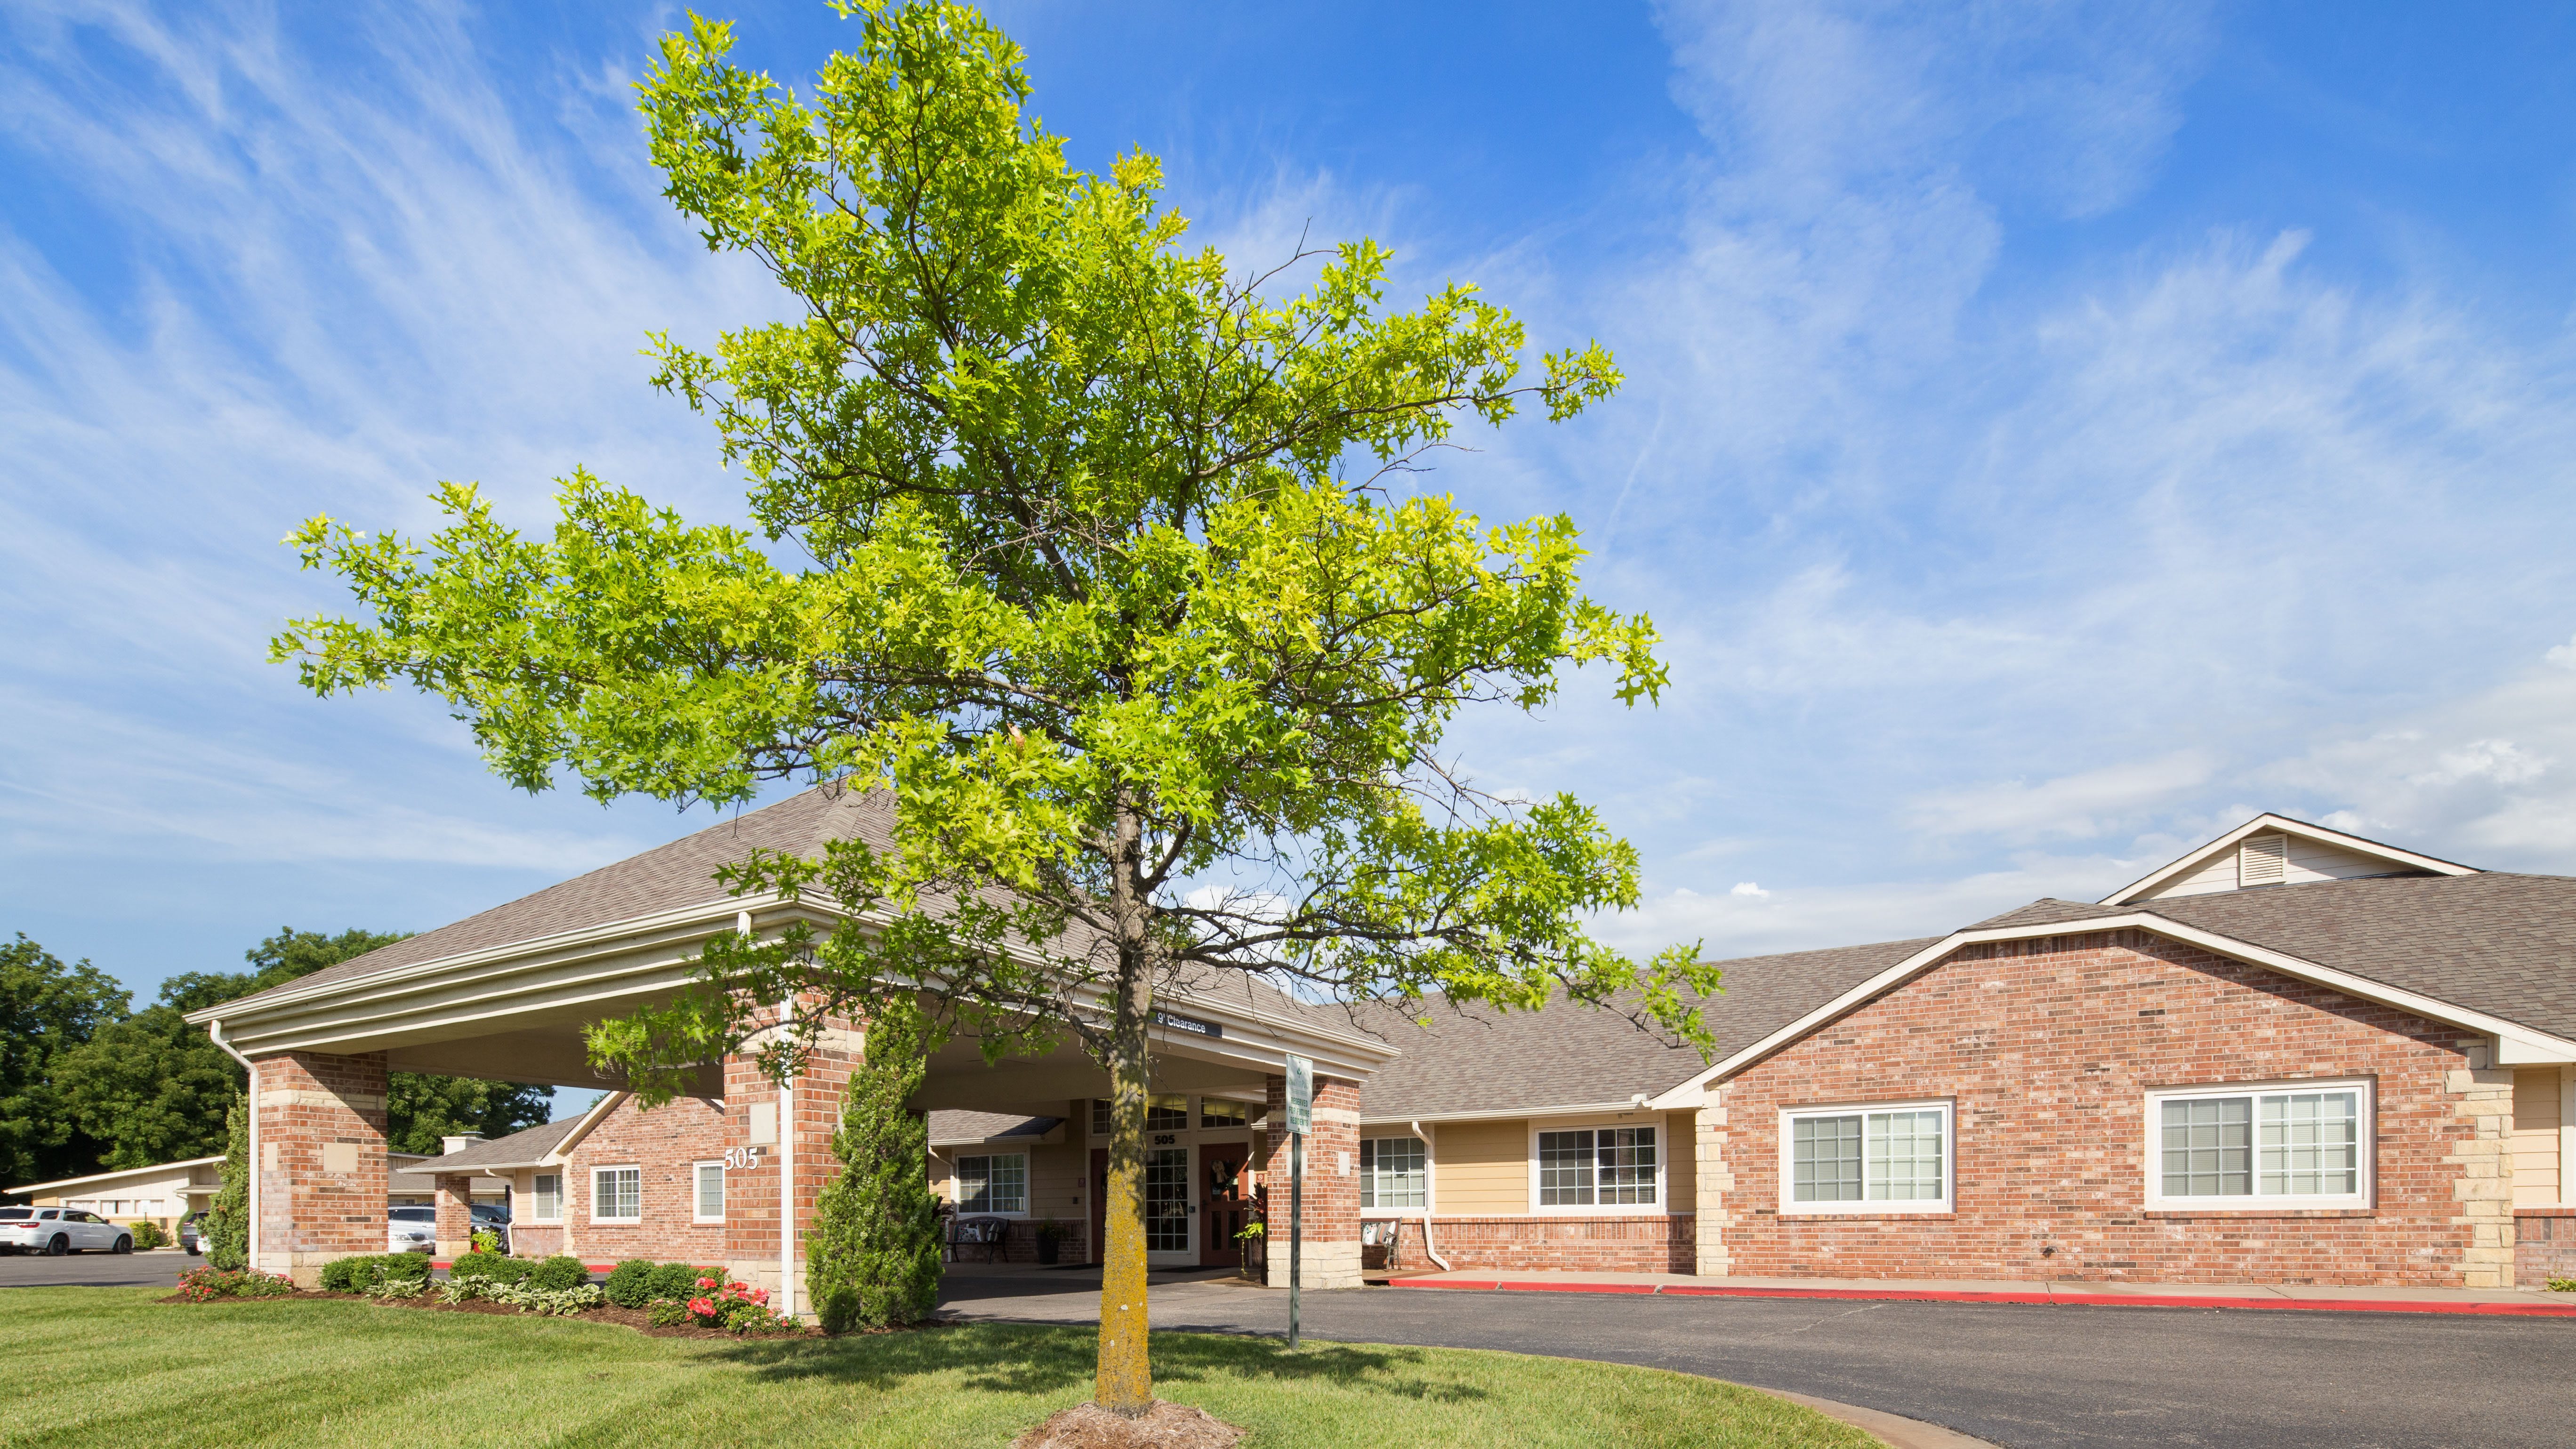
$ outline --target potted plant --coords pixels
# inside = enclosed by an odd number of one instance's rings
[[[1048,1218],[1037,1224],[1035,1230],[1038,1260],[1041,1265],[1050,1266],[1057,1264],[1059,1257],[1059,1245],[1068,1232],[1067,1228],[1055,1219]]]
[[[1263,1219],[1255,1218],[1245,1224],[1236,1235],[1241,1251],[1241,1270],[1245,1278],[1258,1282],[1262,1280],[1266,1266],[1266,1227]]]

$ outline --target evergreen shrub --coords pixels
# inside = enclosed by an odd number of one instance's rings
[[[617,1263],[608,1275],[604,1286],[608,1302],[621,1308],[640,1309],[653,1299],[652,1283],[656,1265],[649,1259],[629,1259]]]
[[[538,1261],[526,1280],[528,1288],[557,1292],[585,1286],[590,1282],[588,1268],[577,1256],[557,1254]]]
[[[909,996],[883,1001],[867,1026],[863,1060],[850,1075],[832,1151],[844,1170],[819,1196],[807,1239],[809,1299],[825,1332],[911,1323],[925,1316],[935,1304],[942,1270],[938,1210],[923,1165],[927,1157],[927,1118],[904,1105],[922,1084],[933,1030]]]

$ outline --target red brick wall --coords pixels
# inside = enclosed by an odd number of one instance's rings
[[[296,1052],[257,1058],[259,1267],[313,1281],[322,1261],[355,1253],[382,1254],[387,1246],[388,1177],[385,1099],[387,1076],[383,1053],[340,1055]],[[346,1147],[344,1171],[330,1171],[333,1143]]]
[[[1733,1275],[2459,1285],[2472,1234],[2460,1196],[2462,1165],[2444,1160],[2474,1130],[2445,1075],[2466,1068],[2459,1031],[2142,932],[2120,931],[1973,947],[1738,1076],[1723,1089],[1725,1162],[1734,1179],[1718,1215],[1703,1197],[1701,1231],[1719,1233]],[[2145,1093],[2150,1088],[2333,1076],[2377,1079],[2376,1207],[2357,1211],[2144,1213]],[[1955,1098],[1955,1214],[1786,1219],[1778,1216],[1778,1110],[1792,1105]]]
[[[699,1160],[722,1160],[728,1142],[725,1115],[701,1099],[681,1098],[647,1111],[630,1097],[611,1111],[574,1150],[564,1170],[565,1212],[576,1254],[596,1264],[637,1257],[717,1265],[725,1262],[727,1225],[694,1223],[692,1166]],[[641,1167],[641,1222],[635,1225],[592,1221],[593,1168],[632,1164]],[[513,1250],[524,1255],[535,1249],[537,1238],[525,1235]],[[728,1208],[737,1175],[728,1173]]]
[[[801,1241],[810,1228],[814,1205],[822,1189],[838,1176],[841,1166],[831,1153],[831,1141],[838,1129],[848,1077],[859,1058],[860,1035],[857,1022],[834,1018],[797,1079],[791,1109],[781,1113],[781,1143],[762,1146],[759,1166],[727,1172],[728,1219],[718,1262],[733,1263],[738,1274],[775,1290],[780,1246],[780,1187],[783,1140],[793,1133],[795,1227],[799,1246],[791,1300],[796,1311],[806,1312]],[[728,1056],[724,1065],[726,1089],[725,1143],[736,1146],[750,1144],[750,1112],[753,1102],[779,1103],[781,1090],[761,1072],[755,1054]]]
[[[1313,1131],[1307,1138],[1301,1204],[1303,1227],[1304,1282],[1322,1286],[1356,1285],[1360,1269],[1358,1164],[1360,1092],[1357,1082],[1320,1076],[1314,1080]],[[1268,1108],[1274,1131],[1255,1145],[1271,1154],[1262,1177],[1269,1235],[1268,1274],[1274,1286],[1285,1285],[1288,1276],[1291,1191],[1284,1076],[1268,1079]]]
[[[1432,1244],[1453,1269],[1568,1270],[1669,1273],[1692,1273],[1695,1260],[1694,1218],[1687,1214],[1591,1217],[1519,1216],[1433,1216],[1431,1223]],[[1427,1254],[1419,1221],[1406,1219],[1384,1264],[1394,1272],[1439,1271]]]
[[[2516,1211],[2515,1284],[2520,1287],[2544,1288],[2550,1278],[2576,1278],[2576,1209],[2521,1209]]]

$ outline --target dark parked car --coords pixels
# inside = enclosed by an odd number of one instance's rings
[[[200,1222],[204,1215],[203,1209],[189,1213],[183,1220],[177,1230],[179,1245],[191,1256],[201,1255],[203,1248],[203,1237]]]

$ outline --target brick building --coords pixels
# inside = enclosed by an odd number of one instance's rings
[[[1145,1179],[1149,1259],[1159,1268],[1233,1263],[1273,1161],[1287,1055],[1316,1062],[1315,1129],[1307,1144],[1307,1283],[1355,1283],[1365,1268],[1578,1268],[1730,1275],[2504,1286],[2576,1269],[2576,881],[2492,873],[2267,814],[2094,903],[2047,900],[1946,935],[1732,961],[1704,1013],[1718,1043],[1715,1061],[1642,1033],[1621,1013],[1558,1004],[1536,1013],[1319,1007],[1236,977],[1163,993]],[[307,1277],[328,1257],[382,1244],[384,1072],[400,1068],[589,1087],[581,1025],[684,985],[699,945],[714,933],[833,923],[819,904],[725,896],[711,873],[759,845],[812,855],[826,838],[884,833],[881,801],[820,790],[196,1018],[257,1069],[259,1261]],[[797,1294],[796,1246],[831,1163],[841,1086],[864,1041],[851,1023],[782,1089],[741,1058],[704,1065],[697,1095],[648,1112],[614,1091],[587,1114],[419,1165],[443,1180],[510,1179],[520,1250],[694,1258]],[[997,1259],[1034,1259],[1041,1234],[1072,1262],[1095,1259],[1102,1239],[1104,1073],[1072,1046],[990,1066],[964,1041],[935,1053],[918,1106],[931,1113],[931,1180],[958,1212],[1011,1222]],[[463,1238],[463,1199],[442,1187],[442,1242]]]

